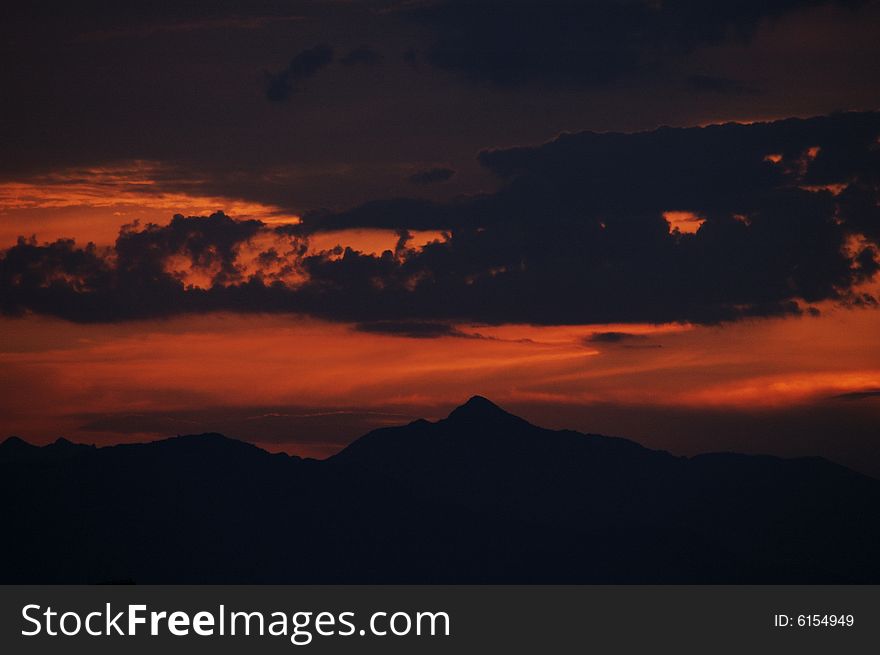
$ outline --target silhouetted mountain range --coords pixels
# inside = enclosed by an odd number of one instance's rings
[[[441,420],[380,429],[365,435],[334,457],[319,461],[266,452],[252,445],[213,434],[178,437],[156,442],[97,448],[62,440],[40,448],[13,437],[0,444],[0,485],[4,496],[0,550],[0,582],[10,582],[275,583],[880,583],[880,482],[819,458],[788,459],[730,454],[679,457],[623,439],[543,429],[510,414],[483,398],[476,396]]]

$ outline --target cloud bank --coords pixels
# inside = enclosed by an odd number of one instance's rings
[[[652,73],[671,57],[689,54],[698,48],[731,40],[743,42],[751,39],[762,20],[777,18],[800,10],[826,5],[853,7],[864,3],[859,0],[744,0],[736,2],[710,3],[693,0],[667,0],[660,2],[645,0],[601,0],[582,3],[560,0],[538,3],[522,0],[499,2],[491,0],[447,0],[442,2],[418,3],[407,14],[419,24],[428,28],[435,37],[425,51],[426,60],[435,66],[477,81],[509,86],[536,81],[553,84],[572,84],[592,87],[609,85],[627,77]]]
[[[300,52],[292,58],[288,66],[281,71],[269,76],[266,89],[266,97],[273,102],[281,102],[286,100],[298,89],[302,82],[315,76],[321,69],[326,67],[333,61],[334,53],[332,48],[326,44],[320,44]]]
[[[0,259],[0,309],[6,314],[43,313],[83,322],[112,321],[212,311],[301,313],[332,320],[386,326],[381,331],[440,335],[443,322],[562,324],[684,321],[708,324],[750,317],[801,314],[820,301],[876,306],[876,299],[858,289],[880,269],[880,145],[880,113],[849,113],[815,118],[691,128],[662,128],[644,133],[567,133],[544,145],[482,151],[478,161],[503,182],[497,192],[442,203],[403,198],[380,199],[343,212],[312,212],[300,224],[268,225],[257,220],[237,221],[221,213],[205,217],[176,216],[168,225],[125,226],[111,250],[61,241],[44,245],[23,239]],[[308,246],[312,234],[350,228],[391,229],[399,235],[396,248],[375,256],[344,247],[318,252]],[[673,230],[662,214],[672,211],[691,212],[703,221],[693,235]],[[435,230],[446,236],[419,248],[410,247],[410,230]]]

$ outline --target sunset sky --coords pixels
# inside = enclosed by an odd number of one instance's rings
[[[823,456],[880,476],[880,1],[793,0],[715,3],[690,1],[496,2],[442,0],[248,3],[121,3],[99,11],[88,1],[50,12],[34,6],[3,9],[0,140],[0,438],[14,434],[40,444],[66,438],[102,445],[211,430],[295,454],[326,457],[371,428],[442,415],[477,393],[540,425],[622,436],[681,454],[723,450]]]

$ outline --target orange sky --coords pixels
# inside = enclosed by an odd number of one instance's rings
[[[71,237],[82,243],[92,241],[100,245],[107,245],[114,242],[122,224],[134,221],[164,223],[175,213],[187,215],[207,215],[221,209],[238,218],[257,218],[269,223],[298,221],[298,217],[273,206],[222,196],[207,196],[196,191],[168,190],[161,182],[161,177],[169,175],[158,162],[128,161],[111,166],[68,169],[49,174],[32,176],[13,181],[0,182],[0,247],[4,248],[14,244],[18,236],[36,236],[40,242]],[[198,187],[199,180],[175,179],[176,188]]]
[[[648,441],[665,430],[667,438],[652,445],[691,451],[715,449],[717,442],[702,444],[697,436],[677,439],[674,426],[603,419],[598,408],[629,408],[629,412],[674,411],[780,411],[822,403],[836,395],[880,388],[880,311],[842,309],[827,303],[819,317],[754,320],[718,327],[678,325],[527,326],[457,326],[472,337],[418,339],[357,332],[351,326],[298,317],[211,315],[115,324],[81,325],[35,316],[0,319],[0,414],[4,421],[2,432],[45,443],[61,435],[80,440],[102,442],[163,437],[171,429],[137,419],[225,407],[246,417],[231,426],[222,419],[193,421],[193,429],[233,430],[238,438],[260,440],[264,424],[249,418],[284,417],[279,408],[296,407],[298,412],[376,412],[333,436],[298,434],[288,442],[277,434],[269,447],[318,456],[330,454],[363,429],[423,416],[435,419],[476,392],[553,427],[608,431]],[[298,221],[274,207],[236,200],[162,191],[153,179],[157,171],[149,164],[135,162],[124,167],[75,171],[0,186],[0,246],[10,246],[19,234],[36,234],[41,242],[65,236],[111,244],[121,223],[134,220],[166,222],[170,212],[203,213],[222,207],[232,215],[271,221]],[[391,231],[353,230],[314,236],[311,249],[328,250],[341,243],[372,253],[394,247],[397,236]],[[694,232],[703,220],[687,211],[667,212],[671,231]],[[129,416],[125,434],[94,426],[96,416]],[[623,332],[640,336],[614,343],[588,341],[595,332]],[[799,453],[797,443],[776,444],[769,437],[755,449]],[[418,246],[442,235],[420,232],[409,245]],[[880,419],[877,400],[863,403]]]
[[[121,225],[132,222],[165,224],[174,213],[188,215],[207,215],[220,210],[237,219],[258,219],[270,225],[299,222],[299,217],[278,207],[235,198],[203,195],[194,188],[192,192],[167,191],[158,178],[163,174],[160,164],[135,161],[110,167],[66,170],[53,174],[32,177],[13,182],[0,182],[0,249],[14,245],[19,237],[36,237],[39,243],[71,238],[82,244],[90,241],[100,245],[109,245],[115,242]],[[385,250],[393,250],[399,237],[393,230],[350,229],[316,234],[310,238],[310,251],[315,252],[332,250],[337,246],[348,246],[367,254],[380,254]],[[444,238],[439,232],[415,231],[407,247],[417,248],[431,241]],[[199,181],[191,181],[196,188]],[[686,224],[681,231],[689,230]]]
[[[829,308],[820,318],[760,320],[722,327],[660,326],[495,327],[461,326],[462,331],[485,338],[448,337],[419,339],[360,333],[348,326],[295,317],[211,315],[112,325],[80,325],[39,317],[0,320],[0,413],[5,417],[5,431],[43,442],[63,434],[83,441],[117,441],[121,435],[84,429],[85,415],[176,413],[215,407],[239,408],[300,407],[331,410],[345,407],[435,418],[473,393],[481,393],[505,405],[531,407],[535,417],[552,424],[552,408],[611,404],[650,408],[748,410],[801,406],[849,392],[880,388],[880,312]],[[624,330],[644,337],[612,344],[584,341],[594,332]],[[291,451],[322,455],[335,448],[322,446],[318,434],[314,446],[278,446]],[[125,439],[165,436],[147,431],[125,435]],[[238,436],[259,440],[259,428]],[[593,430],[588,417],[584,425],[557,426]]]

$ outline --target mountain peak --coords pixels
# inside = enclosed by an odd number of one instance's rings
[[[501,408],[500,407],[484,396],[478,395],[473,395],[462,405],[459,407],[476,407],[493,408],[497,410]]]
[[[36,448],[33,445],[16,436],[10,436],[0,443],[0,448],[15,450],[23,450]]]
[[[499,420],[508,420],[512,419],[521,420],[514,416],[483,396],[475,395],[462,405],[453,410],[446,420],[473,422],[496,422]]]
[[[92,450],[96,448],[94,445],[74,442],[64,437],[59,437],[52,443],[45,447],[53,451],[69,453],[78,452],[84,450]]]

